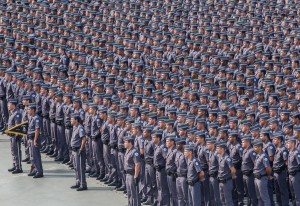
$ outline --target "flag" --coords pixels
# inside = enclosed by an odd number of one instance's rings
[[[6,130],[4,133],[9,134],[18,135],[27,136],[27,132],[29,123],[28,121],[25,121]]]

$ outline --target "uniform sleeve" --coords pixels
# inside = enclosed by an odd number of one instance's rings
[[[86,135],[85,132],[84,128],[82,126],[79,130],[79,137],[81,138],[85,136]]]
[[[194,167],[197,173],[199,173],[201,170],[201,168],[199,160],[195,159],[194,158],[193,164],[194,162]]]
[[[162,149],[162,155],[165,159],[167,157],[168,149],[164,146]]]
[[[241,158],[243,155],[243,149],[240,145],[238,148],[238,152]]]
[[[227,156],[225,160],[229,168],[232,168],[233,166],[232,160],[228,155],[228,158]]]
[[[85,112],[83,111],[80,112],[80,117],[83,122],[85,118]]]
[[[297,151],[295,158],[297,161],[298,165],[300,165],[300,153],[298,152]]]
[[[139,139],[139,149],[144,149],[145,141],[145,139],[143,137]]]
[[[271,144],[270,144],[267,149],[269,157],[270,156],[274,156],[276,151],[275,147]]]
[[[141,162],[141,158],[140,155],[138,151],[135,151],[133,155],[133,160],[135,164],[137,164]]]
[[[96,123],[97,127],[100,128],[101,126],[101,122],[99,118],[97,118]]]
[[[270,162],[266,154],[265,156],[264,154],[263,159],[262,161],[265,167],[265,168],[270,167]]]
[[[286,149],[284,149],[282,155],[284,161],[287,161],[288,159],[289,153],[288,155],[288,150]]]
[[[20,124],[22,119],[22,115],[19,113],[17,113],[15,117],[15,124]]]
[[[37,118],[33,121],[35,121],[35,129],[40,129],[41,125],[40,119],[38,118]]]
[[[249,154],[253,162],[255,161],[257,154],[253,151]]]

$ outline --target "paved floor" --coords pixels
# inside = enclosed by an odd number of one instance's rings
[[[18,205],[27,206],[31,206],[35,205],[42,206],[80,206],[84,205],[91,206],[97,205],[122,206],[126,205],[127,201],[126,197],[124,197],[123,193],[113,191],[111,187],[108,187],[92,178],[87,178],[88,186],[89,190],[87,191],[80,192],[70,189],[70,186],[75,183],[75,178],[74,171],[70,170],[67,166],[54,162],[52,159],[42,154],[43,160],[44,173],[45,177],[40,179],[35,179],[27,176],[29,169],[29,164],[23,164],[23,169],[24,173],[22,174],[13,175],[6,170],[12,166],[10,151],[10,145],[9,138],[4,135],[0,135],[0,206],[14,206]]]

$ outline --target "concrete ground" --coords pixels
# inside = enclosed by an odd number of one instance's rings
[[[0,135],[0,206],[17,206],[15,205],[29,206],[35,205],[42,206],[81,206],[83,205],[92,206],[96,205],[123,206],[127,204],[127,198],[122,194],[124,193],[114,191],[112,187],[109,187],[92,178],[87,178],[88,187],[87,191],[78,192],[69,188],[75,184],[75,175],[73,170],[71,170],[65,165],[54,162],[52,158],[47,157],[46,155],[42,155],[42,158],[44,170],[44,178],[36,179],[26,176],[29,172],[29,165],[23,163],[22,165],[24,173],[13,175],[6,170],[12,166],[12,160],[10,152],[10,139],[5,135]],[[22,145],[22,152],[24,155],[24,148]]]

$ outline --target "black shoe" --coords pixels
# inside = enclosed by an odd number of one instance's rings
[[[50,155],[51,158],[56,158],[58,154],[56,153],[52,153],[54,154]]]
[[[104,178],[106,176],[104,174],[100,174],[97,178],[97,180],[100,180]]]
[[[12,174],[16,174],[23,173],[23,170],[21,169],[14,169],[16,170],[12,171]]]
[[[68,159],[64,159],[62,162],[62,164],[68,163],[70,160]]]
[[[83,191],[89,189],[86,187],[81,187],[77,188],[77,191]]]
[[[23,158],[22,162],[27,162],[31,159],[28,157],[24,159]]]
[[[8,168],[8,172],[12,172],[17,168],[13,167],[9,169]]]
[[[122,192],[125,194],[127,194],[127,190],[126,189]]]
[[[147,198],[142,198],[141,201],[141,203],[143,203],[147,201]]]
[[[95,172],[90,172],[88,176],[90,177],[91,176],[95,174]]]
[[[4,132],[7,128],[5,125],[4,127],[0,128],[0,132]]]
[[[112,178],[111,180],[109,179],[105,182],[104,183],[104,184],[108,184],[107,185],[113,182]]]
[[[44,151],[46,148],[44,145],[40,150],[40,152]]]
[[[31,164],[31,160],[30,160],[25,163],[30,164]]]
[[[91,169],[86,169],[85,173],[89,173],[87,174],[91,173]]]
[[[108,177],[104,177],[104,178],[99,181],[101,182],[106,182],[108,179]]]
[[[46,148],[45,149],[40,152],[42,153],[48,153],[49,150]]]
[[[90,177],[95,178],[96,178],[100,175],[97,173],[92,174],[94,175],[90,175]]]
[[[54,161],[57,162],[63,161],[63,158],[55,158]]]
[[[109,186],[116,186],[120,183],[119,182],[115,180],[116,181],[112,181],[112,182],[107,185]]]
[[[72,163],[72,161],[70,161],[64,164],[68,165],[71,165]]]
[[[117,187],[116,191],[125,191],[126,189],[126,187],[124,186],[122,186],[118,188]]]
[[[28,176],[35,176],[37,174],[34,172],[30,173],[29,172]]]
[[[115,188],[116,191],[117,189],[122,187],[122,183],[119,181]]]
[[[69,165],[70,168],[74,168],[74,165],[72,164]]]
[[[37,174],[32,177],[34,178],[40,178],[45,177],[41,174]]]
[[[54,151],[53,150],[49,150],[46,154],[46,155],[50,156],[54,154]]]
[[[142,204],[145,205],[153,205],[153,202],[152,201],[148,201],[147,199],[147,201]]]
[[[79,185],[74,185],[69,188],[73,189],[76,189],[80,187]]]
[[[158,202],[157,201],[153,201],[155,202],[151,205],[153,206],[157,206],[158,204]]]

